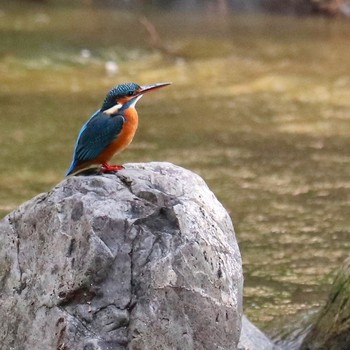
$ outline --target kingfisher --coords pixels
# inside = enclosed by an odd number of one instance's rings
[[[123,169],[124,167],[120,165],[113,165],[109,164],[110,159],[116,154],[125,149],[132,141],[138,126],[138,114],[135,108],[136,104],[145,93],[170,85],[170,82],[152,84],[141,86],[135,83],[130,82],[118,85],[112,88],[107,94],[100,109],[98,109],[82,127],[77,138],[74,149],[72,162],[65,176],[75,175],[91,168],[98,168],[104,172],[111,172]]]

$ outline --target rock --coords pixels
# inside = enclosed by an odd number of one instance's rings
[[[249,320],[244,314],[242,318],[241,333],[240,338],[238,346],[238,350],[276,350],[279,348],[274,345],[272,341],[259,329],[253,324]]]
[[[241,334],[238,346],[238,350],[279,350],[280,348],[276,345],[260,330],[253,324],[249,321],[245,315],[243,315],[242,320],[242,325]]]
[[[22,205],[0,222],[0,348],[22,350],[101,350],[222,349],[236,349],[241,328],[242,287],[243,281],[240,255],[231,221],[227,213],[200,177],[186,170],[167,163],[128,164],[125,170],[109,175],[72,177],[64,180],[49,192],[40,195]]]
[[[350,346],[350,256],[343,264],[339,270],[334,281],[328,300],[325,306],[321,308],[314,323],[313,323],[300,348],[302,350],[348,350]]]

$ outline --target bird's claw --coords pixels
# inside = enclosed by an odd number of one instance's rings
[[[109,164],[105,163],[107,164],[102,164],[102,169],[101,167],[102,172],[106,173],[111,172],[122,170],[125,168],[121,165],[113,165]]]

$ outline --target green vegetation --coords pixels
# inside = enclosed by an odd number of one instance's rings
[[[350,292],[350,260],[349,258],[344,261],[342,266],[338,269],[336,277],[332,286],[330,294],[326,304],[319,312],[308,334],[305,338],[301,347],[302,350],[321,349],[340,350],[349,348],[350,333],[350,302],[349,298]]]

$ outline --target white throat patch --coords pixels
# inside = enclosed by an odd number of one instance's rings
[[[108,109],[104,111],[103,112],[109,115],[116,114],[118,111],[122,106],[123,105],[119,103],[115,105]]]
[[[103,112],[109,115],[111,115],[116,114],[123,105],[124,104],[118,103],[117,104],[108,109],[104,111]],[[130,105],[131,108],[134,108],[136,104],[140,99],[143,95],[138,95]],[[126,103],[128,103],[127,101]]]
[[[131,107],[133,107],[134,108],[136,104],[141,98],[143,95],[139,95],[139,97],[138,95],[130,106]]]

